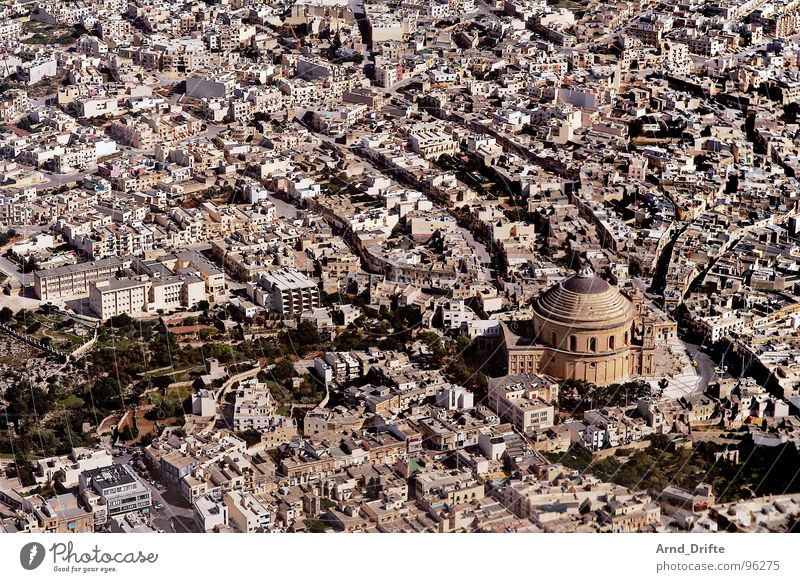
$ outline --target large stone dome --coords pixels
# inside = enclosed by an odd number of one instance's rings
[[[533,308],[537,316],[544,320],[578,329],[591,329],[600,330],[617,327],[634,319],[634,309],[632,303],[615,288],[601,278],[595,275],[591,268],[585,266],[574,275],[567,278],[545,291],[535,300]]]

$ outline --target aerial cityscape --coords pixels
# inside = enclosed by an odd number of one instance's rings
[[[0,13],[0,533],[526,532],[800,532],[800,176],[800,0],[604,0],[4,0]]]

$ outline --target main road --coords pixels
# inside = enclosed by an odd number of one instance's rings
[[[717,364],[707,353],[703,351],[701,346],[684,341],[687,351],[691,358],[694,366],[701,378],[701,385],[704,389],[710,383],[717,378]]]

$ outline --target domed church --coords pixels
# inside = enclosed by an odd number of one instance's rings
[[[653,375],[655,367],[656,340],[674,336],[676,329],[674,322],[655,320],[651,317],[643,317],[642,294],[635,295],[636,303],[621,293],[619,289],[597,276],[589,266],[583,266],[574,274],[541,293],[533,302],[533,321],[528,323],[528,334],[515,332],[512,325],[502,325],[504,346],[507,354],[508,375],[516,375],[525,373],[544,374],[561,379],[583,380],[600,385],[619,383],[635,377]]]

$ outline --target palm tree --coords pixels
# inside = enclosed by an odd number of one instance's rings
[[[656,397],[660,398],[661,397],[662,397],[665,390],[668,386],[670,382],[665,378],[663,378],[658,381],[658,389],[656,392]]]

